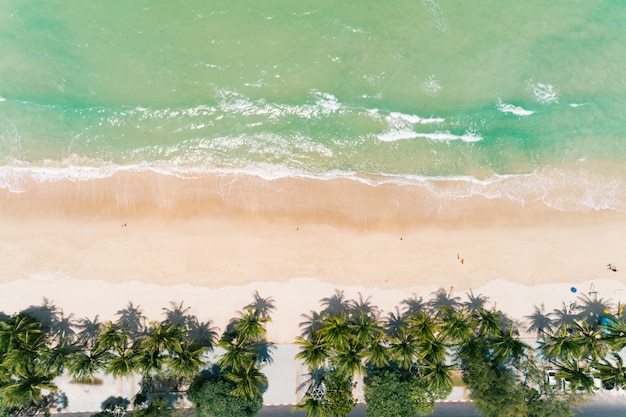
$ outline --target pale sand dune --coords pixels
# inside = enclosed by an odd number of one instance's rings
[[[250,302],[253,290],[276,299],[278,310],[270,330],[277,342],[290,342],[297,333],[301,314],[319,307],[319,299],[332,295],[335,288],[342,288],[352,298],[360,291],[387,312],[414,292],[427,298],[434,289],[453,287],[458,296],[471,289],[484,292],[502,309],[519,318],[532,312],[533,305],[543,301],[553,309],[571,298],[570,287],[577,286],[585,293],[593,282],[601,297],[618,299],[626,281],[626,214],[597,212],[570,214],[550,211],[544,207],[523,208],[510,203],[477,199],[451,203],[439,211],[417,210],[412,204],[424,197],[423,191],[405,187],[373,187],[349,181],[284,180],[256,186],[259,181],[209,197],[205,188],[192,202],[192,184],[184,182],[179,194],[171,184],[162,184],[163,197],[172,192],[171,207],[156,204],[157,186],[153,184],[140,193],[141,184],[116,179],[90,183],[57,183],[34,186],[24,194],[0,193],[0,253],[1,277],[0,310],[11,313],[49,297],[65,310],[79,316],[99,314],[109,319],[130,300],[142,306],[150,318],[160,319],[161,308],[182,300],[204,319],[213,319],[220,328],[244,305]],[[618,273],[606,270],[608,262],[618,266]]]

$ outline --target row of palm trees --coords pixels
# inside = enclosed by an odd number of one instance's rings
[[[594,391],[594,379],[600,379],[606,387],[626,387],[626,370],[618,353],[626,346],[626,326],[621,316],[622,308],[597,297],[580,296],[576,305],[549,313],[538,307],[527,319],[526,325],[514,321],[488,304],[488,298],[468,292],[465,300],[441,288],[427,300],[413,296],[403,300],[395,310],[384,315],[368,298],[346,299],[341,291],[321,300],[321,309],[304,315],[300,334],[294,342],[300,346],[297,356],[309,369],[310,377],[301,407],[311,411],[311,416],[328,414],[331,407],[349,411],[354,404],[353,387],[357,377],[366,376],[373,370],[393,369],[423,380],[426,402],[446,397],[452,388],[451,372],[459,368],[469,380],[479,361],[510,372],[518,384],[531,387],[541,399],[553,389],[545,378],[543,368],[552,367],[560,379],[568,382],[571,391]],[[12,407],[46,407],[46,393],[55,389],[53,379],[64,371],[74,378],[87,379],[102,371],[117,377],[138,374],[145,377],[173,376],[190,380],[207,366],[206,354],[218,346],[225,350],[218,362],[220,371],[236,385],[233,395],[248,398],[259,397],[268,384],[261,367],[270,362],[272,345],[267,341],[266,326],[275,307],[274,300],[254,294],[254,302],[244,308],[228,325],[220,337],[210,321],[201,322],[181,303],[163,309],[163,321],[148,321],[140,307],[131,303],[117,312],[115,320],[100,322],[98,317],[75,320],[72,315],[66,316],[48,300],[11,317],[0,317],[0,399]],[[519,336],[523,329],[538,334],[538,345],[532,346]]]
[[[182,302],[163,309],[165,318],[161,321],[148,321],[140,307],[131,302],[116,313],[116,320],[100,322],[99,317],[74,320],[73,315],[66,316],[46,298],[41,306],[32,306],[11,317],[5,316],[0,320],[0,400],[17,413],[47,408],[51,401],[51,392],[57,389],[52,380],[66,371],[70,377],[83,381],[91,379],[100,371],[118,378],[137,374],[148,378],[171,376],[189,382],[207,366],[206,355],[220,345],[226,351],[219,364],[227,376],[237,382],[236,395],[256,395],[267,383],[256,362],[270,360],[270,344],[265,341],[265,325],[270,319],[269,313],[275,308],[272,298],[262,298],[255,292],[253,302],[231,321],[221,338],[211,321],[199,321]],[[253,355],[258,350],[262,355]]]
[[[560,393],[560,400],[571,400],[573,394],[590,393],[596,388],[595,380],[600,379],[606,387],[626,387],[626,370],[618,353],[626,346],[626,326],[620,316],[622,308],[612,310],[613,306],[605,300],[583,295],[567,311],[567,316],[559,309],[551,316],[538,307],[527,319],[527,324],[517,323],[498,310],[488,307],[486,297],[468,292],[465,301],[440,288],[428,301],[415,296],[401,301],[402,311],[399,307],[382,318],[377,307],[360,295],[357,300],[347,300],[341,291],[321,300],[321,310],[303,315],[302,332],[295,342],[301,347],[297,357],[307,366],[310,373],[306,393],[298,407],[307,410],[307,416],[345,415],[332,410],[332,401],[323,395],[325,382],[331,376],[350,382],[373,371],[384,369],[394,369],[420,378],[429,394],[428,401],[446,397],[452,388],[451,372],[456,369],[462,370],[466,382],[474,381],[471,374],[481,363],[495,370],[506,369],[527,396],[543,402],[556,391],[543,370],[555,368],[557,377],[567,382],[568,390]],[[524,330],[538,333],[539,343],[535,346],[519,337]]]

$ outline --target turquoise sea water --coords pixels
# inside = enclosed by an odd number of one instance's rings
[[[344,1],[120,1],[52,1],[0,0],[0,188],[20,192],[28,181],[57,181],[64,178],[81,181],[113,175],[117,170],[153,171],[187,177],[214,172],[249,172],[269,178],[294,175],[326,178],[347,177],[375,184],[388,181],[437,189],[441,183],[456,183],[444,192],[460,198],[476,194],[522,202],[539,200],[558,210],[626,209],[626,7],[618,1],[491,1],[461,2],[452,0]]]

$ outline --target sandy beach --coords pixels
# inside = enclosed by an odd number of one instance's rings
[[[432,211],[423,209],[430,202],[422,189],[398,186],[374,187],[348,180],[322,181],[299,179],[271,181],[231,179],[229,192],[218,194],[220,178],[194,180],[162,179],[162,187],[141,188],[143,183],[119,177],[85,183],[73,182],[34,185],[25,193],[0,192],[2,207],[0,218],[1,308],[6,314],[40,302],[45,296],[76,317],[99,315],[108,320],[130,300],[142,306],[149,318],[160,319],[162,308],[181,301],[203,320],[210,319],[221,329],[251,297],[253,291],[275,298],[277,309],[269,331],[276,343],[290,343],[297,333],[301,314],[319,308],[319,300],[341,288],[349,298],[361,293],[387,312],[413,293],[426,298],[437,288],[453,288],[457,296],[471,290],[485,294],[500,308],[518,319],[532,312],[533,305],[544,302],[549,310],[572,300],[571,286],[617,301],[625,288],[626,256],[623,245],[626,228],[626,215],[614,212],[562,213],[540,206],[527,208],[497,200],[466,199]],[[160,205],[157,200],[172,192],[171,205]],[[617,273],[606,269],[608,263],[618,266]],[[202,186],[202,193],[191,193]]]

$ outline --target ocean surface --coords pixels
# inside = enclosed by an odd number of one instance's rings
[[[626,210],[626,7],[619,1],[560,0],[556,1],[448,0],[271,1],[94,1],[74,0],[52,1],[0,0],[0,189],[28,193],[28,184],[63,180],[88,181],[130,171],[188,178],[223,172],[254,174],[269,180],[282,177],[349,178],[375,185],[389,182],[439,190],[442,198],[479,196],[520,202],[539,201],[559,211]]]

